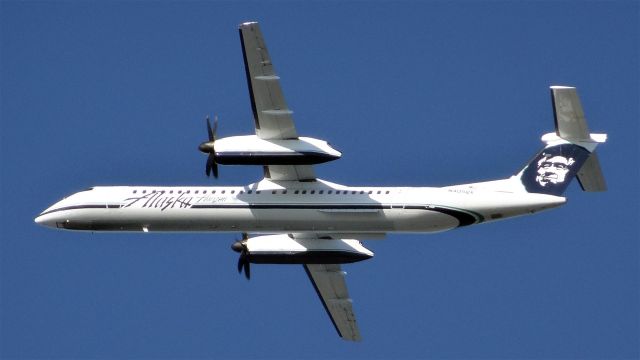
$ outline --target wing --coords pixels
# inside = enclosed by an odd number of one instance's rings
[[[276,74],[259,26],[257,22],[248,22],[240,25],[239,29],[243,52],[244,61],[254,120],[257,136],[263,139],[292,139],[298,137],[292,118],[292,111],[288,108],[280,86],[279,78]]]
[[[254,22],[240,24],[239,30],[248,85],[256,132],[257,136],[265,140],[293,139],[298,137],[292,117],[293,113],[288,107],[280,86],[279,78],[276,74],[258,23]],[[311,165],[270,165],[265,167],[265,178],[277,181],[291,180],[308,181],[315,180],[315,174]]]
[[[340,265],[334,264],[305,264],[304,268],[321,300],[339,335],[346,340],[357,341],[361,339],[353,311],[352,306],[352,301],[349,296],[344,277],[345,273],[341,269]]]

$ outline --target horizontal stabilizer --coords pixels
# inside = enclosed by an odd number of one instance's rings
[[[559,137],[568,140],[576,139],[577,140],[585,140],[590,138],[590,135],[580,100],[577,93],[576,88],[572,87],[556,86],[552,86],[551,91],[556,128],[556,132]]]

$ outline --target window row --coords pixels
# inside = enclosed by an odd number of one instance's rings
[[[389,190],[384,191],[380,190],[375,191],[371,190],[366,191],[364,190],[356,191],[358,190],[294,190],[290,193],[297,194],[333,194],[337,195],[342,194],[383,194],[390,194]],[[191,190],[181,191],[183,190],[149,190],[151,191],[143,190],[136,190],[131,191],[135,194],[139,192],[143,194],[160,192],[164,194],[165,193],[174,194],[174,192],[178,194],[192,194]],[[204,190],[194,190],[193,195],[222,194],[226,194],[227,190]],[[270,190],[271,194],[286,194],[290,192],[289,190]],[[240,189],[237,193],[238,195],[245,194],[245,191]],[[235,190],[228,190],[229,194],[236,194]],[[247,190],[246,194],[253,194],[253,190]],[[255,194],[261,194],[262,190],[256,190]]]

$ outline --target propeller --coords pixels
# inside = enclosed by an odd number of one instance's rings
[[[215,144],[217,128],[218,124],[218,119],[217,114],[214,118],[214,123],[212,128],[209,116],[206,117],[207,130],[208,136],[208,141],[202,142],[198,147],[201,152],[208,154],[206,165],[206,175],[210,176],[213,171],[214,178],[218,178],[218,168],[215,157],[215,149],[214,144]]]
[[[238,273],[242,273],[243,268],[244,270],[245,276],[247,280],[250,280],[250,262],[248,256],[248,250],[246,241],[248,240],[248,233],[242,233],[242,240],[237,240],[232,244],[231,248],[235,251],[240,253],[237,266]]]

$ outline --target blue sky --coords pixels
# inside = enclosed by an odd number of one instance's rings
[[[4,358],[635,358],[639,357],[639,159],[639,3],[634,1],[344,2],[159,2],[1,1],[0,71],[2,188],[0,356]],[[577,86],[592,131],[609,133],[609,142],[598,149],[610,190],[605,193],[582,193],[574,183],[567,192],[568,205],[546,213],[432,235],[392,235],[365,244],[377,254],[372,260],[344,267],[364,341],[356,344],[339,340],[301,266],[254,265],[250,283],[236,273],[237,255],[229,249],[235,234],[101,234],[62,232],[36,226],[32,217],[63,196],[93,185],[247,184],[261,178],[259,168],[221,167],[221,179],[214,182],[204,176],[205,157],[196,148],[206,137],[204,115],[219,114],[219,135],[246,134],[253,130],[236,24],[248,20],[259,20],[300,134],[328,140],[345,154],[341,160],[316,167],[320,178],[349,185],[439,186],[505,177],[517,170],[541,145],[539,136],[554,129],[548,86],[556,84]]]

